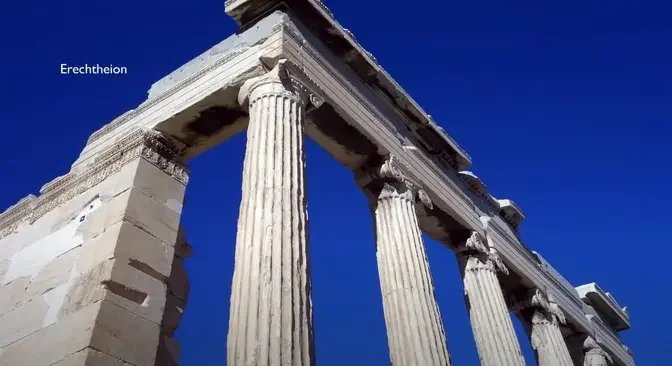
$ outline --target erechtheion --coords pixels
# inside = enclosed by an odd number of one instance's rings
[[[180,346],[172,337],[187,302],[188,284],[182,261],[191,254],[179,221],[189,176],[189,159],[247,129],[247,135],[227,345],[228,365],[311,365],[315,363],[307,232],[304,133],[354,172],[352,177],[370,200],[377,238],[377,259],[391,362],[395,365],[449,365],[451,360],[439,311],[422,238],[422,232],[456,252],[464,282],[464,296],[482,366],[524,365],[520,342],[530,342],[540,366],[634,365],[633,357],[616,332],[630,328],[629,313],[595,283],[574,287],[541,256],[524,245],[517,232],[524,213],[512,200],[495,198],[470,168],[472,163],[467,153],[430,118],[318,0],[228,0],[225,11],[238,22],[241,30],[152,85],[146,101],[94,132],[68,173],[42,186],[39,196],[29,195],[0,215],[0,366],[175,365]],[[530,339],[516,339],[511,315],[523,322]]]

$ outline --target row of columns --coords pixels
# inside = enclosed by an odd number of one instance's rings
[[[303,139],[304,116],[307,108],[318,107],[321,101],[317,88],[301,77],[282,59],[273,70],[264,75],[246,81],[239,94],[239,103],[249,106],[248,137],[243,172],[243,189],[238,226],[227,350],[228,365],[314,365],[311,289],[309,273]],[[416,212],[416,200],[430,207],[432,202],[418,185],[409,181],[390,158],[357,176],[374,195],[372,204],[376,227],[377,259],[391,362],[396,366],[452,365]],[[488,218],[483,218],[486,238],[474,232],[462,243],[456,246],[473,333],[482,365],[494,366],[525,365],[497,273],[508,271],[491,245],[488,230]],[[548,302],[541,291],[535,290],[516,300],[513,310],[529,325],[527,330],[540,366],[573,366],[559,327],[564,318],[558,308]],[[607,355],[594,347],[586,352],[585,365],[606,365]]]

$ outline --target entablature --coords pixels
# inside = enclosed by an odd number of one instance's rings
[[[505,220],[509,223],[516,229],[517,229],[525,217],[525,216],[521,208],[513,201],[509,199],[495,199],[498,203],[501,213]]]
[[[520,207],[511,200],[507,199],[498,199],[490,194],[484,182],[476,175],[470,171],[460,171],[459,174],[462,180],[466,182],[471,190],[483,199],[494,211],[499,213],[502,217],[514,230],[518,230],[521,223],[524,218],[524,215]]]
[[[629,310],[625,307],[621,308],[611,294],[602,290],[596,283],[590,283],[576,287],[576,290],[583,301],[590,305],[597,311],[600,318],[606,322],[611,327],[617,331],[625,330],[630,328]]]
[[[582,301],[578,293],[572,284],[558,271],[540,254],[532,249],[533,254],[540,263],[540,267],[556,282],[565,294],[573,300],[578,306],[582,306]]]
[[[468,169],[471,165],[471,157],[440,127],[431,118],[401,87],[380,65],[372,54],[367,51],[361,46],[352,33],[340,25],[325,5],[320,0],[227,0],[225,4],[227,13],[234,18],[243,29],[253,24],[264,15],[276,9],[288,9],[320,39],[333,53],[341,58],[372,90],[377,91],[394,104],[397,110],[403,114],[410,128],[429,146],[430,152],[440,157],[456,170]]]

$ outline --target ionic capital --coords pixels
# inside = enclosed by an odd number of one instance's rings
[[[246,80],[239,91],[238,97],[238,101],[241,106],[251,105],[261,98],[269,95],[284,96],[295,100],[305,107],[311,106],[318,109],[324,102],[324,94],[314,81],[309,77],[297,66],[285,59],[280,59],[273,69],[263,75]]]
[[[497,269],[503,273],[508,274],[508,269],[502,261],[501,258],[495,248],[489,246],[483,236],[477,232],[473,231],[467,240],[456,248],[457,252],[464,256],[478,258],[481,262],[491,264],[487,268]]]
[[[510,310],[513,312],[518,312],[530,309],[538,310],[542,315],[549,315],[553,322],[558,322],[562,324],[566,324],[566,319],[564,313],[560,308],[558,304],[551,300],[539,289],[529,289],[522,296],[518,297],[514,296],[511,300],[511,306]]]
[[[495,268],[506,274],[509,273],[508,269],[503,262],[496,249],[490,245],[489,230],[489,225],[490,217],[485,216],[481,216],[482,225],[486,236],[484,237],[476,231],[472,231],[471,235],[467,238],[465,242],[460,245],[458,245],[456,249],[460,254],[471,257],[475,257],[486,263],[491,262],[493,270]]]
[[[402,188],[403,189],[399,189],[395,186],[387,183],[385,183],[379,194],[377,198],[379,201],[391,198],[400,198],[409,201],[414,201],[415,197],[413,192],[411,190]]]
[[[511,311],[516,312],[529,309],[536,309],[546,311],[550,311],[550,306],[547,298],[540,289],[530,289],[520,296],[516,296],[512,297],[511,304]]]
[[[601,365],[595,361],[597,361],[603,358],[610,363],[614,362],[611,356],[598,344],[594,338],[588,336],[583,343],[582,349],[585,355],[585,365],[590,366],[596,366]]]
[[[356,181],[362,187],[366,187],[375,182],[382,183],[382,189],[377,199],[389,198],[393,191],[400,192],[404,192],[404,197],[410,200],[418,200],[424,204],[429,209],[433,208],[432,201],[426,192],[420,188],[418,184],[410,180],[402,171],[402,166],[394,156],[388,155],[381,163],[370,166],[366,166],[356,173]]]

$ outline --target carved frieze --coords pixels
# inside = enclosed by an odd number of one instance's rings
[[[78,195],[84,192],[121,170],[124,165],[140,157],[146,160],[185,185],[188,183],[188,169],[176,159],[180,151],[171,143],[170,139],[162,135],[158,131],[138,129],[121,139],[107,150],[100,154],[86,170],[79,173],[71,172],[44,186],[39,197],[30,196],[9,209],[0,216],[0,239],[14,232],[20,223],[26,221],[31,224],[50,211]]]
[[[16,204],[10,207],[0,215],[0,238],[15,230],[19,222],[31,218],[37,201],[40,200],[33,194],[23,198]]]

